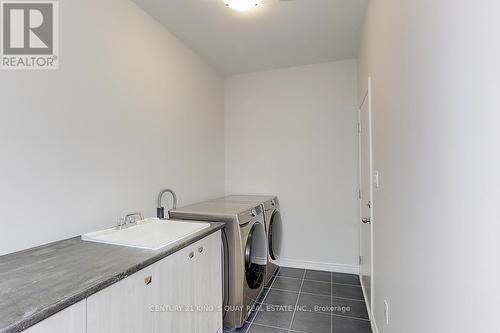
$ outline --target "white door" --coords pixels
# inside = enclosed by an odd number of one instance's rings
[[[368,88],[359,109],[359,141],[360,145],[359,149],[360,153],[360,277],[369,308],[369,313],[371,313],[372,305],[373,247],[373,240],[372,236],[373,228],[373,187],[372,176],[373,172],[372,159],[371,96],[371,80],[368,78]]]

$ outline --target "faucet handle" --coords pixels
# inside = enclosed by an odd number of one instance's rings
[[[125,219],[123,217],[119,217],[118,219],[117,217],[117,229],[121,229],[125,224]]]
[[[144,220],[143,214],[139,212],[134,212],[136,213],[130,213],[125,216],[124,220],[124,224],[131,223],[133,224],[137,222],[138,221],[137,217],[139,217],[139,220]]]

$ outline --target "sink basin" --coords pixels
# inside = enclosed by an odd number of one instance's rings
[[[210,224],[202,222],[190,222],[174,220],[160,220],[156,218],[150,218],[138,222],[138,224],[121,230],[114,228],[103,230],[82,235],[82,240],[144,249],[153,250],[157,250],[183,239],[210,226]]]

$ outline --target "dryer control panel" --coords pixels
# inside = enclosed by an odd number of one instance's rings
[[[264,203],[264,207],[266,211],[274,209],[278,207],[279,206],[279,202],[277,197],[272,198],[274,199],[269,200]]]

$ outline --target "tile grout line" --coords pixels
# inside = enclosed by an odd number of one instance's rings
[[[276,329],[280,331],[286,331],[286,329],[270,325],[259,323],[255,323],[255,325],[263,327]],[[290,332],[295,333],[309,333],[311,332],[300,331],[291,329]]]
[[[351,286],[361,288],[361,285],[359,284],[346,283],[342,283],[330,282],[322,280],[306,279],[303,280],[309,281],[323,283],[331,283],[339,285]],[[292,277],[286,276],[278,276],[276,277],[287,279],[301,280],[301,278]]]
[[[307,281],[325,283],[331,283],[330,294],[330,305],[333,307],[334,298],[342,299],[359,302],[364,302],[362,300],[339,296],[335,296],[333,291],[335,284],[359,287],[359,286],[351,284],[335,283],[334,272],[330,272],[330,282],[317,280],[306,279],[307,270],[305,268],[301,278],[290,277],[284,276],[280,276],[279,274],[281,267],[273,274],[273,279],[270,285],[265,287],[266,290],[261,298],[263,300],[258,303],[256,311],[257,312],[250,322],[247,322],[249,326],[247,328],[243,333],[248,333],[252,327],[257,326],[273,328],[279,329],[284,331],[287,329],[264,324],[256,323],[255,319],[264,304],[269,304],[264,301],[271,290],[275,290],[297,294],[297,297],[290,324],[287,333],[306,333],[304,332],[292,329],[294,319],[297,309],[299,300],[301,295],[312,295],[325,296],[327,295],[304,292],[302,291],[304,282]],[[301,283],[299,291],[289,290],[277,288],[273,287],[277,279],[278,278],[301,280]],[[330,310],[331,333],[333,333],[333,316],[363,321],[367,321],[367,319],[353,316],[347,316],[334,313]],[[327,315],[327,313],[321,313]]]
[[[358,320],[365,321],[369,321],[369,319],[360,317],[345,315],[339,314],[332,312],[331,316]],[[302,311],[310,313],[316,313],[320,315],[326,316],[330,315],[326,312],[316,312],[312,310],[300,310]],[[278,306],[280,305],[265,303],[260,304],[263,305]],[[261,326],[269,326],[264,324],[260,323],[254,323]],[[301,293],[301,295],[313,295],[315,294],[311,294]],[[283,330],[285,328],[279,328]],[[274,289],[272,290],[276,290],[278,289]],[[270,327],[274,327],[272,326],[270,326]],[[249,323],[251,322],[246,322]]]
[[[254,325],[270,328],[276,329],[281,331],[285,331],[286,329],[279,327],[261,323],[254,323]],[[369,322],[369,320],[367,319],[358,318],[354,317],[345,316],[334,314],[332,315],[335,316],[348,319],[354,319]],[[308,332],[290,329],[290,332],[293,333],[308,333]]]
[[[365,302],[365,301],[361,299],[357,299],[346,297],[341,296],[333,295],[333,298],[337,298],[347,300],[359,302]],[[312,295],[328,297],[328,295],[315,293],[305,292],[301,291],[300,294],[308,295]],[[281,291],[286,292],[298,294],[299,293],[298,291],[283,289],[277,288],[273,288],[273,290]],[[308,280],[303,280],[306,281],[310,281]]]
[[[303,286],[304,280],[307,270],[304,270],[303,276],[302,279],[301,284],[294,308],[294,309],[291,320],[288,331],[290,333],[291,331],[292,326],[296,311],[297,307],[300,297],[301,291]]]
[[[334,317],[338,317],[350,319],[362,321],[368,321],[368,322],[371,320],[364,318],[362,318],[351,316],[342,315],[336,314],[335,313],[331,315]]]
[[[271,289],[275,282],[279,272],[281,270],[280,266],[277,271],[273,274],[272,281],[267,291],[265,291],[265,287],[264,285],[264,290],[265,292],[262,298],[262,302],[258,304],[257,311],[257,313],[253,317],[245,333],[249,333],[248,332],[253,324],[255,319],[259,313],[258,312],[261,308],[264,303],[265,305],[264,301]]]

